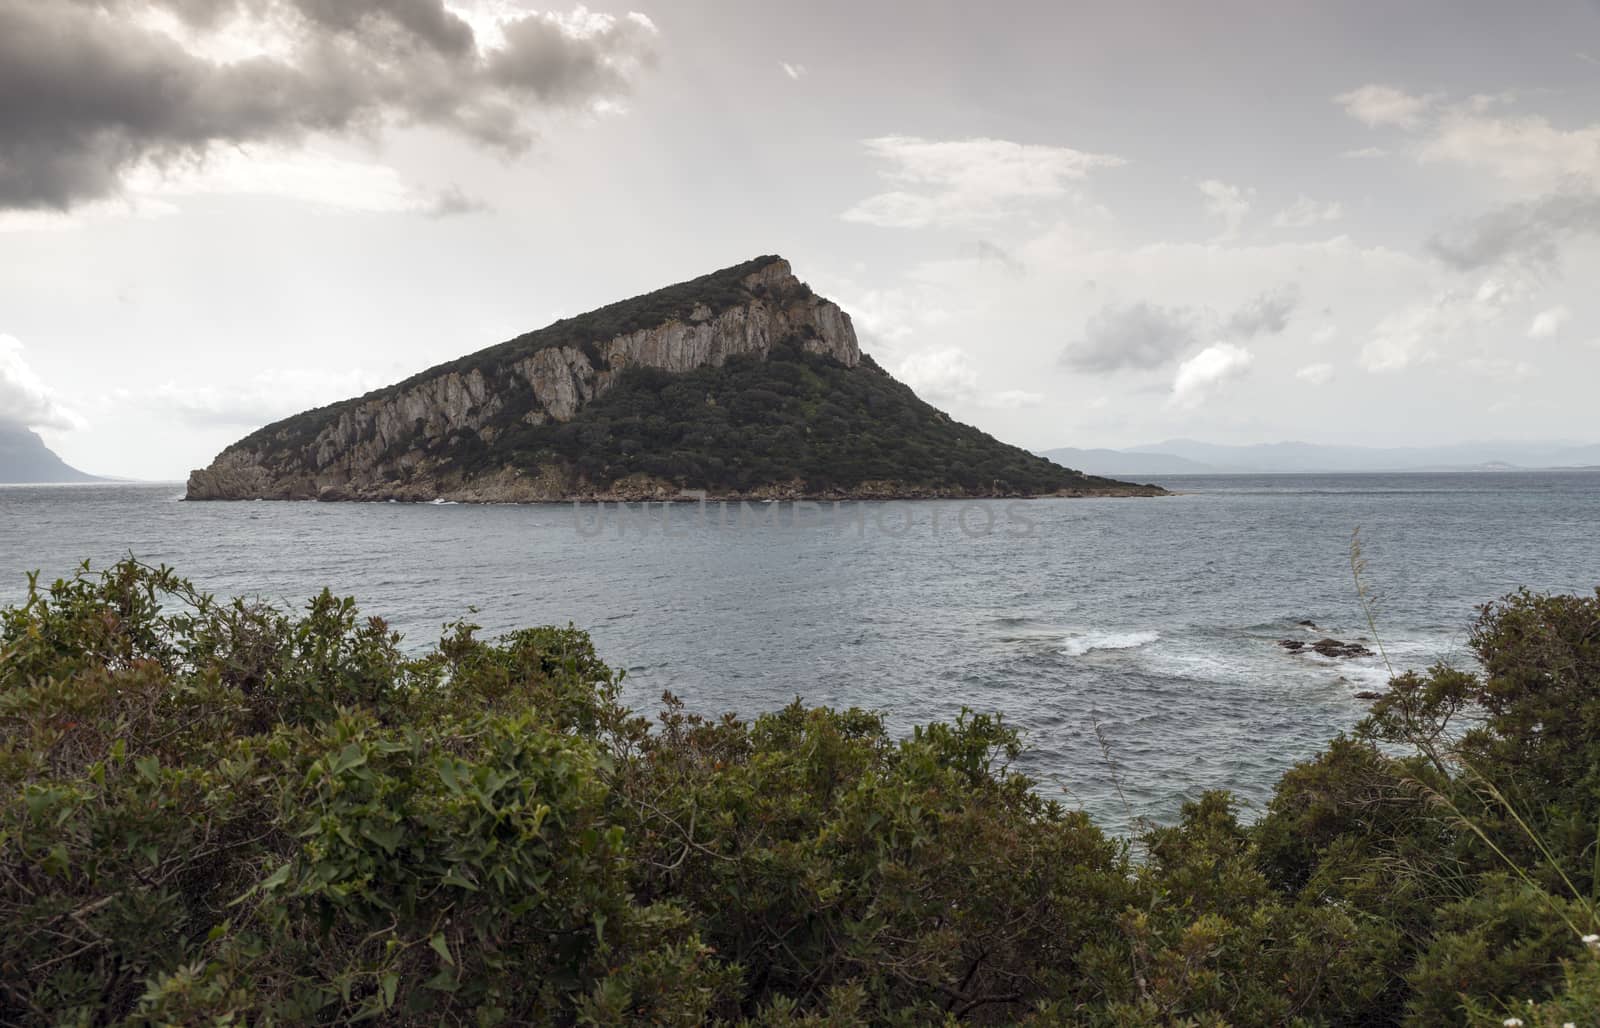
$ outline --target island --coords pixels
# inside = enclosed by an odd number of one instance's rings
[[[27,427],[0,419],[0,484],[36,484],[91,483],[103,480],[71,467],[49,448],[38,434]]]
[[[811,290],[781,257],[767,256],[568,319],[416,375],[396,385],[270,424],[232,446],[188,479],[190,500],[254,500],[525,502],[572,500],[628,501],[677,499],[798,500],[1161,495],[1162,489],[1085,475],[995,439],[924,402],[861,351],[849,314]]]

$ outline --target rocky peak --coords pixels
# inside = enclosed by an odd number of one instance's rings
[[[629,368],[644,367],[678,374],[745,355],[765,359],[776,345],[788,344],[855,368],[862,361],[859,344],[848,314],[801,283],[786,259],[768,257],[592,312],[426,372],[391,388],[270,426],[225,451],[214,465],[191,476],[189,492],[194,499],[273,491],[265,484],[292,480],[291,494],[310,493],[409,476],[423,463],[421,454],[443,440],[470,434],[488,443],[509,412],[526,425],[571,421],[587,403],[610,390]]]
[[[793,273],[790,263],[781,257],[775,257],[742,279],[743,287],[753,292],[762,287],[775,290],[788,290],[804,286]]]

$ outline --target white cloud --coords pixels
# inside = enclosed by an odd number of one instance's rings
[[[1369,371],[1377,372],[1398,371],[1430,359],[1434,356],[1429,346],[1435,334],[1434,324],[1438,316],[1434,304],[1422,302],[1384,317],[1376,327],[1372,338],[1363,348],[1361,355],[1362,365]]]
[[[1556,336],[1572,318],[1572,313],[1569,308],[1559,305],[1538,313],[1532,320],[1527,331],[1528,337],[1534,339],[1547,339]]]
[[[173,413],[191,425],[253,428],[268,424],[302,411],[357,396],[385,384],[380,376],[357,370],[339,372],[296,369],[270,369],[247,380],[224,385],[184,385],[168,382],[144,394],[125,393],[119,398]]]
[[[1369,84],[1334,97],[1335,102],[1341,105],[1349,115],[1372,127],[1391,126],[1410,128],[1418,125],[1423,114],[1433,106],[1438,97],[1413,95],[1393,87],[1380,84]]]
[[[997,409],[1015,409],[1030,408],[1039,406],[1045,401],[1045,396],[1039,393],[1023,390],[1005,390],[987,395],[983,403],[984,406]]]
[[[1319,224],[1339,221],[1343,216],[1343,208],[1339,202],[1319,203],[1301,193],[1293,203],[1275,215],[1272,222],[1275,227],[1296,229],[1312,227]]]
[[[1191,408],[1199,405],[1224,382],[1242,375],[1253,363],[1254,357],[1247,349],[1230,343],[1217,343],[1206,348],[1182,363],[1179,367],[1172,387],[1171,402],[1180,407]]]
[[[1334,376],[1335,370],[1333,365],[1328,363],[1316,363],[1300,368],[1295,374],[1297,379],[1315,386],[1324,385],[1331,381]]]
[[[136,197],[249,196],[274,196],[294,199],[329,209],[368,213],[428,212],[438,199],[426,196],[407,184],[396,170],[387,166],[348,160],[326,153],[314,151],[297,152],[265,147],[219,151],[204,161],[164,170],[148,165],[129,177],[128,189]]]
[[[797,64],[784,61],[778,64],[788,78],[797,81],[805,77],[808,73],[807,67],[803,64]]]
[[[315,150],[298,151],[262,145],[213,151],[203,159],[142,165],[125,175],[122,197],[80,204],[70,212],[44,211],[0,211],[0,232],[59,231],[81,229],[106,220],[129,218],[163,218],[181,213],[183,200],[211,196],[257,196],[296,200],[327,211],[358,213],[414,213],[437,217],[482,211],[485,204],[452,185],[432,194],[407,182],[396,169],[382,164],[351,160]]]
[[[1338,330],[1336,326],[1329,324],[1320,327],[1313,332],[1310,338],[1311,343],[1315,345],[1322,345],[1332,340],[1338,334]]]
[[[1466,338],[1476,329],[1497,321],[1511,305],[1524,297],[1529,289],[1525,282],[1490,277],[1473,290],[1457,287],[1444,290],[1427,300],[1415,303],[1384,317],[1375,328],[1372,337],[1361,352],[1361,364],[1371,372],[1392,372],[1429,362],[1437,356],[1436,346]]]
[[[1221,220],[1225,227],[1218,238],[1225,240],[1236,238],[1244,220],[1251,208],[1254,191],[1227,184],[1215,179],[1209,179],[1199,183],[1198,188],[1206,198],[1205,209],[1208,214]]]
[[[63,404],[56,393],[40,379],[26,361],[23,344],[14,337],[0,333],[0,422],[24,427],[69,430],[83,427],[82,419]]]
[[[1600,188],[1600,122],[1575,129],[1559,129],[1541,115],[1491,116],[1471,102],[1445,111],[1422,144],[1418,156],[1422,162],[1449,162],[1485,171],[1518,189],[1519,193]]]
[[[1461,271],[1516,262],[1553,265],[1561,258],[1563,244],[1584,235],[1600,234],[1600,121],[1568,129],[1555,125],[1546,116],[1505,112],[1500,109],[1518,99],[1514,93],[1473,95],[1457,102],[1445,102],[1438,96],[1414,97],[1383,86],[1368,86],[1335,98],[1368,124],[1394,124],[1416,133],[1411,150],[1418,163],[1452,165],[1478,173],[1500,192],[1499,206],[1434,235],[1428,242],[1429,251]]]
[[[864,200],[841,215],[844,220],[893,228],[916,228],[967,225],[995,220],[1024,205],[1069,196],[1072,183],[1084,180],[1092,170],[1123,165],[1121,158],[1060,147],[1032,145],[987,138],[941,141],[904,136],[888,136],[864,141],[869,151],[888,165],[881,175],[893,188]]]
[[[978,374],[968,354],[958,347],[945,347],[908,356],[896,366],[894,374],[925,400],[938,404],[969,404],[992,410],[1018,410],[1040,406],[1047,399],[1043,394],[1027,390],[1013,389],[985,393],[980,391]]]
[[[913,354],[901,361],[895,371],[896,376],[925,399],[935,403],[955,403],[970,400],[977,392],[977,374],[964,351],[955,346]]]
[[[1470,373],[1501,382],[1509,380],[1518,380],[1532,377],[1537,374],[1537,368],[1526,362],[1503,358],[1481,357],[1473,357],[1464,361],[1462,366]]]
[[[933,333],[952,319],[952,312],[941,304],[940,289],[913,286],[903,288],[858,290],[847,285],[830,293],[850,314],[865,347],[896,350],[916,338]]]
[[[1384,148],[1373,146],[1351,149],[1341,152],[1340,157],[1347,159],[1375,159],[1387,156],[1389,151]]]

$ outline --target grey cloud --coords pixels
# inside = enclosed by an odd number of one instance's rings
[[[60,403],[56,395],[33,371],[27,362],[22,344],[11,336],[0,334],[0,426],[70,429],[79,426],[77,417]]]
[[[484,212],[489,209],[488,204],[480,198],[467,193],[458,186],[452,185],[439,192],[425,212],[428,216],[434,218],[444,218]]]
[[[1121,306],[1108,305],[1089,318],[1085,324],[1083,338],[1066,349],[1060,358],[1064,364],[1077,370],[1091,372],[1108,372],[1127,369],[1149,370],[1165,365],[1195,340],[1194,315],[1186,309],[1164,307],[1144,302]]]
[[[1552,265],[1559,257],[1560,245],[1573,236],[1600,233],[1600,196],[1588,193],[1563,193],[1511,205],[1483,215],[1428,240],[1427,248],[1437,257],[1458,270],[1474,270],[1509,260]]]
[[[987,240],[979,240],[975,245],[975,254],[979,263],[995,265],[1013,277],[1020,278],[1025,276],[1027,271],[1026,265],[1003,248]]]
[[[403,39],[447,53],[466,53],[475,46],[475,36],[469,25],[438,0],[72,0],[79,5],[119,13],[159,7],[170,11],[191,27],[209,29],[240,12],[263,18],[286,13],[297,15],[316,28],[337,32],[366,35],[370,44],[387,33],[397,42]]]
[[[487,66],[490,78],[501,86],[524,92],[547,103],[568,104],[627,91],[627,77],[612,57],[618,53],[637,54],[643,63],[652,63],[654,55],[650,45],[654,32],[646,21],[629,18],[617,19],[587,38],[574,39],[556,21],[532,15],[504,26],[505,47],[494,55]]]
[[[1211,310],[1186,307],[1167,307],[1146,302],[1104,306],[1085,322],[1083,338],[1067,347],[1061,356],[1062,363],[1077,370],[1102,373],[1123,370],[1151,370],[1168,364],[1200,338],[1246,339],[1283,333],[1301,298],[1298,286],[1291,283],[1263,292],[1224,319]]]
[[[293,0],[293,5],[316,25],[351,34],[368,32],[374,23],[386,23],[444,54],[468,54],[474,49],[475,39],[472,29],[459,17],[445,8],[439,0]]]
[[[626,93],[636,70],[653,62],[655,29],[642,17],[607,18],[590,14],[581,28],[547,15],[530,15],[504,26],[505,45],[482,54],[470,28],[437,0],[166,0],[39,3],[34,0],[0,0],[0,189],[0,209],[68,209],[80,203],[117,194],[124,174],[144,160],[166,165],[203,159],[212,145],[297,141],[311,133],[371,132],[391,121],[431,124],[451,129],[480,143],[514,152],[532,142],[522,116],[532,106],[577,106]],[[214,64],[134,17],[147,6],[163,6],[197,26],[212,25],[241,10],[272,19],[294,43],[288,55]]]
[[[1301,300],[1297,285],[1289,284],[1264,292],[1234,312],[1227,320],[1224,334],[1232,338],[1248,339],[1263,334],[1274,335],[1282,333],[1286,328],[1289,320]]]

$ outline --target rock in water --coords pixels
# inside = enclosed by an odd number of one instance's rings
[[[1329,658],[1345,658],[1370,657],[1375,655],[1372,650],[1363,645],[1353,642],[1345,642],[1332,638],[1324,638],[1310,644],[1300,640],[1284,639],[1278,641],[1279,646],[1293,653],[1314,652]]]
[[[419,374],[399,384],[269,425],[231,447],[188,480],[189,499],[286,499],[516,502],[570,499],[673,499],[695,490],[712,499],[798,499],[1160,494],[1163,490],[1083,475],[999,441],[932,408],[861,353],[849,315],[796,279],[787,260],[765,257],[570,319]]]
[[[1311,649],[1324,656],[1332,658],[1342,658],[1369,657],[1374,655],[1370,649],[1358,643],[1344,642],[1331,638],[1324,638],[1310,645]]]

